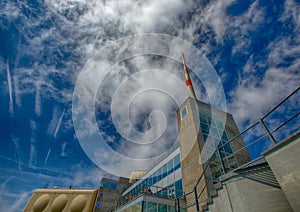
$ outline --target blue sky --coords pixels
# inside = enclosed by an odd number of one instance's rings
[[[116,41],[125,37],[150,33],[164,34],[181,39],[199,49],[211,64],[220,80],[226,102],[226,110],[234,115],[241,130],[260,117],[283,98],[300,85],[300,2],[296,0],[275,1],[251,0],[217,0],[196,2],[179,0],[164,1],[156,0],[141,2],[127,0],[123,1],[95,1],[73,0],[69,1],[49,0],[4,1],[0,2],[0,146],[0,211],[21,211],[33,190],[37,188],[57,186],[62,187],[98,187],[101,176],[112,176],[110,172],[105,171],[105,165],[113,156],[108,152],[95,149],[100,154],[97,162],[91,160],[78,138],[80,136],[74,127],[73,98],[78,79],[91,63],[102,57],[107,48],[115,45]],[[161,155],[177,141],[176,108],[188,95],[182,84],[184,79],[179,53],[178,57],[168,58],[161,55],[142,55],[129,58],[106,70],[100,67],[94,78],[90,78],[86,83],[96,89],[94,93],[96,100],[94,105],[97,128],[110,148],[128,158],[149,159]],[[191,75],[198,98],[209,103],[211,99],[208,94],[214,93],[215,85],[204,84],[205,76],[195,71]],[[299,98],[295,98],[283,107],[283,111],[291,112],[300,105]],[[124,165],[121,162],[114,167],[126,172],[134,168],[133,164]],[[106,59],[112,60],[119,56],[115,54],[105,54]],[[193,56],[186,52],[188,61],[192,63]],[[152,160],[144,160],[142,165],[147,166]],[[87,144],[90,151],[98,145]],[[90,96],[88,89],[83,95]],[[91,129],[86,124],[87,132]],[[174,44],[173,48],[180,52]],[[82,124],[86,121],[83,116]],[[101,83],[96,81],[101,78]]]

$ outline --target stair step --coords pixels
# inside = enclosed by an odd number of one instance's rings
[[[210,195],[209,193],[210,197],[214,197],[218,196],[218,194],[217,190],[214,190],[210,191]]]
[[[214,185],[214,186],[216,190],[219,189],[223,188],[222,184],[223,183],[219,182],[215,184]]]
[[[213,201],[211,197],[208,197],[206,200],[206,205],[212,203]]]

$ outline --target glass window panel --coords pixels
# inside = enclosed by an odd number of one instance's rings
[[[219,138],[221,138],[221,134],[222,136],[224,131],[219,129],[218,129],[217,129],[219,136]]]
[[[153,176],[153,182],[151,183],[155,184],[157,181],[157,173],[154,173]]]
[[[174,170],[178,170],[176,169],[180,168],[180,155],[179,154],[175,156],[174,161]]]
[[[215,120],[212,119],[211,122],[211,126],[217,127],[215,126],[217,126]]]
[[[208,125],[212,124],[211,123],[211,118],[210,117],[206,117]]]
[[[143,205],[142,209],[143,207],[143,212],[144,212],[148,211],[146,210],[147,202],[145,201],[143,201]]]
[[[225,144],[225,151],[229,153],[233,153],[232,149],[230,145],[231,144],[227,144],[226,146]]]
[[[206,118],[204,116],[200,116],[200,122],[206,124],[207,122]]]
[[[204,133],[203,134],[203,142],[205,143],[207,140],[208,134]]]
[[[173,206],[168,205],[168,212],[175,212],[175,207]]]
[[[216,128],[211,127],[210,130],[211,134],[216,137],[219,138],[220,136],[217,130],[216,129]]]
[[[159,204],[158,205],[158,211],[161,212],[166,212],[167,210],[167,205]]]
[[[173,160],[171,160],[167,163],[168,171],[168,175],[172,173],[173,171]]]
[[[209,129],[208,125],[204,124],[201,124],[201,129],[203,133],[207,133],[208,134],[209,133]]]
[[[210,116],[211,112],[212,111],[206,108],[204,108],[204,111],[206,115]]]
[[[160,168],[157,172],[157,181],[160,181],[162,179],[161,170]]]
[[[165,178],[167,175],[167,164],[165,164],[162,169],[162,178]]]
[[[184,118],[187,114],[188,113],[187,108],[188,107],[184,107],[181,112],[181,119],[185,119]]]
[[[215,146],[214,139],[213,138],[209,136],[207,139],[206,146],[207,153],[211,152],[211,153],[215,150]]]
[[[179,180],[175,182],[176,197],[180,197],[183,196],[183,191],[182,193],[183,189],[182,184],[182,180]]]
[[[117,190],[118,188],[118,184],[111,182],[104,181],[102,184],[103,187],[108,188],[114,189]]]
[[[163,188],[160,193],[162,195],[160,196],[165,196],[166,198],[167,194],[167,189],[165,188]]]
[[[156,203],[148,202],[147,203],[147,211],[150,212],[156,212],[157,210],[157,204]]]
[[[175,197],[175,191],[174,184],[173,183],[169,185],[167,190],[168,196],[169,197]]]
[[[153,183],[152,179],[153,181],[153,178],[151,176],[149,179],[149,185],[152,185]]]
[[[223,122],[217,121],[216,120],[216,124],[217,128],[222,129],[225,127],[222,123]]]
[[[203,107],[199,107],[199,111],[201,114],[205,114],[204,109]]]
[[[213,138],[214,144],[215,149],[218,145],[220,145],[221,139],[219,138]]]
[[[150,178],[147,178],[146,181],[145,187],[149,187],[147,186],[151,185]]]
[[[222,137],[223,140],[228,141],[228,138],[226,132],[224,130]]]
[[[140,184],[141,189],[144,190],[145,180]]]

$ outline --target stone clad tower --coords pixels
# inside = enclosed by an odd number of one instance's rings
[[[199,203],[205,202],[209,194],[214,188],[214,184],[218,182],[219,176],[235,168],[239,165],[252,160],[246,148],[234,154],[238,150],[245,146],[242,139],[238,138],[229,144],[225,144],[235,136],[239,134],[239,131],[231,114],[212,107],[204,102],[197,100],[192,83],[184,57],[182,53],[182,59],[188,94],[188,98],[186,100],[177,111],[178,128],[179,134],[183,184],[184,193],[192,192],[209,159],[209,169],[205,172],[203,180],[199,182],[197,187],[198,195],[203,189],[203,193],[199,199]],[[194,195],[187,195],[187,205],[195,203],[195,199]],[[216,151],[216,146],[222,147],[218,153],[212,154]],[[195,211],[196,207],[192,207],[188,211]]]

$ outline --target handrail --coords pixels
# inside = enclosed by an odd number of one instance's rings
[[[260,119],[264,119],[269,115],[280,106],[287,100],[297,92],[300,88],[300,86],[297,88],[286,97],[279,103],[268,112]]]
[[[272,139],[274,133],[284,126],[289,122],[295,118],[300,114],[300,110],[286,120],[281,123],[272,130],[270,131],[264,123],[263,120],[265,119],[271,114],[298,91],[299,91],[300,87],[300,86],[297,88],[281,101],[274,107],[270,110],[263,116],[259,120],[252,124],[250,126],[240,133],[232,138],[227,142],[221,145],[216,147],[216,149],[208,161],[206,165],[192,190],[183,196],[187,196],[195,192],[197,195],[197,187],[200,182],[203,178],[208,167],[209,166],[214,154],[222,148],[229,144],[236,139],[240,137],[246,132],[253,128],[260,123],[263,127],[263,128],[266,133],[253,141],[250,143],[237,150],[229,155],[233,155],[242,150],[260,141],[265,139],[267,136],[271,136]],[[195,198],[195,202],[184,208],[179,208],[175,211],[179,211],[183,209],[186,209],[195,205],[199,207],[198,204],[198,200],[204,192],[204,191],[208,184],[212,179],[212,173],[210,176],[205,182],[204,186],[201,191],[199,195]],[[220,155],[221,166],[223,160],[222,156]],[[239,167],[243,166],[245,164],[241,164]],[[224,168],[225,173],[226,173],[226,169]],[[276,145],[273,142],[272,145]]]
[[[254,127],[258,124],[259,124],[259,121],[256,122],[252,124],[247,128],[245,129],[247,130],[242,131],[242,132],[235,136],[231,139],[225,143],[219,146],[219,148],[223,148],[224,147],[228,144],[229,144],[234,140],[240,137],[241,137],[242,133],[243,134]]]

